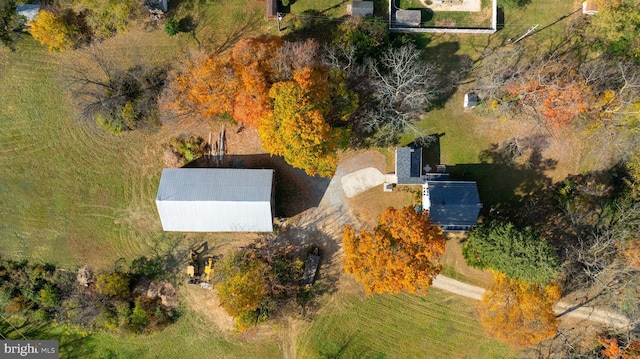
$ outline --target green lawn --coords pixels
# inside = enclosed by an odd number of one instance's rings
[[[192,312],[187,312],[179,321],[162,331],[151,335],[121,336],[101,334],[94,337],[92,342],[94,353],[99,353],[104,358],[164,358],[168,359],[179,358],[257,358],[266,359],[283,357],[277,343],[269,336],[261,338],[253,338],[249,336],[245,339],[238,335],[225,335],[219,332],[211,323]]]
[[[16,53],[0,50],[0,254],[4,257],[50,262],[70,268],[84,263],[100,267],[110,266],[121,256],[129,259],[148,254],[151,247],[158,238],[187,246],[186,240],[220,240],[216,235],[189,236],[162,233],[154,202],[161,168],[161,152],[168,135],[161,130],[136,132],[113,136],[93,127],[81,125],[76,118],[74,104],[58,78],[64,67],[74,60],[74,56],[51,54],[27,37],[18,44]],[[501,358],[514,356],[510,349],[486,337],[474,316],[473,302],[432,290],[426,298],[411,295],[354,297],[342,298],[345,305],[323,311],[298,341],[299,357],[312,358],[344,348],[344,357],[438,357]],[[186,32],[169,39],[162,29],[134,32],[106,41],[104,45],[128,63],[142,62],[161,63],[178,58],[185,50],[198,44],[218,50],[227,48],[240,38],[265,33],[276,34],[275,22],[264,20],[264,2],[198,1],[182,1],[174,14],[178,19],[192,15],[197,23],[195,35]],[[246,340],[220,334],[204,319],[187,310],[176,324],[159,333],[129,337],[102,334],[83,340],[97,353],[107,353],[102,357],[215,357],[264,358],[281,357],[277,341],[253,338]],[[459,56],[468,55],[475,59],[483,46],[494,46],[503,38],[516,36],[533,23],[549,24],[571,10],[571,2],[535,1],[525,9],[506,13],[507,28],[494,35],[423,35],[418,40],[427,46],[427,57],[442,64],[455,63]],[[462,97],[450,98],[444,107],[431,111],[419,125],[428,133],[446,133],[440,138],[442,162],[448,164],[477,164],[480,152],[490,146],[491,141],[478,135],[471,124],[478,120],[474,115],[462,112]],[[300,0],[291,5],[292,14],[315,8],[329,16],[343,16],[347,3],[340,0]],[[512,188],[497,185],[489,195],[493,202],[512,195]],[[563,22],[541,32],[539,37],[553,39]],[[479,177],[491,171],[470,169],[464,176]]]
[[[475,302],[432,289],[426,297],[415,295],[404,294],[396,295],[371,295],[364,297],[352,297],[344,299],[339,307],[328,309],[316,317],[310,328],[298,341],[298,356],[302,358],[446,358],[508,358],[515,357],[515,352],[508,347],[487,337],[475,317]]]
[[[8,62],[0,75],[0,179],[0,209],[2,213],[0,251],[6,257],[26,258],[66,265],[86,263],[96,266],[108,265],[120,256],[130,258],[143,254],[154,234],[160,232],[160,224],[156,214],[154,200],[161,167],[160,147],[154,134],[143,132],[112,136],[90,126],[82,125],[76,118],[75,109],[59,81],[61,70],[60,57],[47,53],[45,49],[28,38],[21,41],[16,52],[8,55]]]

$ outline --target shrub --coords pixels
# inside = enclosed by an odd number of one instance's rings
[[[169,36],[173,36],[180,32],[180,25],[178,21],[173,18],[170,18],[165,24],[165,30]]]
[[[174,138],[170,141],[169,148],[176,154],[180,157],[180,161],[183,165],[196,159],[204,155],[204,150],[205,142],[203,138],[196,136],[191,136],[181,135],[181,136]]]
[[[134,331],[134,332],[138,332],[145,328],[149,323],[149,316],[145,308],[140,300],[136,300],[135,305],[133,309],[129,318],[130,324],[130,329]]]
[[[100,294],[114,297],[125,298],[129,296],[130,292],[130,278],[128,274],[116,271],[112,272],[98,275],[96,282],[96,288]]]

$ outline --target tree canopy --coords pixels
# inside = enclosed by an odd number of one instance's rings
[[[74,23],[75,14],[70,10],[65,11],[58,14],[47,10],[41,10],[38,14],[35,20],[30,23],[29,32],[34,38],[42,44],[48,46],[49,51],[60,51],[70,49],[76,46],[82,35],[80,31],[80,27]]]
[[[283,156],[286,162],[295,167],[303,169],[310,175],[332,176],[337,166],[337,151],[345,130],[330,126],[329,121],[333,112],[337,112],[337,120],[345,120],[352,110],[351,102],[356,102],[355,97],[344,87],[344,79],[337,73],[323,69],[314,69],[307,67],[293,73],[294,80],[274,84],[268,94],[273,100],[273,111],[263,119],[258,129],[263,148],[273,155]],[[335,110],[341,99],[347,105],[341,110]]]
[[[368,293],[397,293],[405,290],[411,293],[417,292],[425,295],[433,280],[440,272],[442,268],[439,262],[444,252],[445,242],[441,229],[433,223],[426,212],[418,213],[412,206],[400,209],[386,208],[380,217],[378,226],[371,232],[364,230],[357,234],[353,228],[345,226],[343,236],[345,254],[344,267],[347,273],[354,274],[357,280],[363,284]]]
[[[487,289],[480,304],[480,321],[489,334],[505,342],[518,346],[525,347],[534,345],[546,339],[555,335],[558,324],[558,320],[553,312],[553,306],[561,298],[561,287],[555,282],[548,285],[531,284],[519,279],[510,279],[502,273],[495,273],[494,278],[496,283]]]
[[[494,221],[487,224],[481,224],[470,232],[468,240],[464,243],[462,252],[467,264],[475,268],[492,269],[506,274],[509,278],[522,280],[532,283],[546,283],[559,272],[559,260],[554,248],[550,243],[543,239],[530,227],[519,229],[509,222]]]
[[[231,316],[238,317],[244,313],[256,311],[260,307],[268,300],[268,284],[267,277],[269,269],[268,265],[248,251],[237,251],[228,254],[220,260],[216,262],[214,268],[216,288],[220,298],[220,304]]]

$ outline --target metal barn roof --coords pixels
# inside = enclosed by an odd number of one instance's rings
[[[271,203],[274,171],[270,169],[230,169],[208,168],[175,168],[163,170],[157,195],[156,203],[164,231],[205,232],[271,232],[273,228]]]

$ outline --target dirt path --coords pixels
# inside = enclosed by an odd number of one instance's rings
[[[572,305],[568,303],[560,302],[554,308],[554,313],[560,317],[565,316],[583,320],[587,320],[604,324],[614,327],[618,329],[623,329],[629,327],[630,323],[629,319],[619,314],[591,307],[582,307],[578,305]],[[480,287],[471,285],[440,275],[433,280],[433,287],[442,290],[450,292],[458,295],[477,300],[481,299],[486,289]]]
[[[343,181],[344,176],[367,167],[367,159],[370,154],[364,153],[344,161],[340,164],[325,193],[318,207],[308,211],[300,218],[301,222],[295,224],[299,226],[314,226],[332,240],[334,244],[329,252],[330,258],[329,260],[332,274],[338,277],[341,270],[339,263],[342,253],[340,236],[342,228],[345,224],[357,224],[357,221],[353,215],[346,199]],[[617,328],[627,328],[630,324],[629,319],[619,314],[591,307],[585,307],[564,302],[560,302],[555,306],[554,311],[560,317],[570,317],[582,320],[588,320],[608,325]],[[433,282],[433,287],[459,295],[481,301],[485,288],[464,283],[440,274]]]

